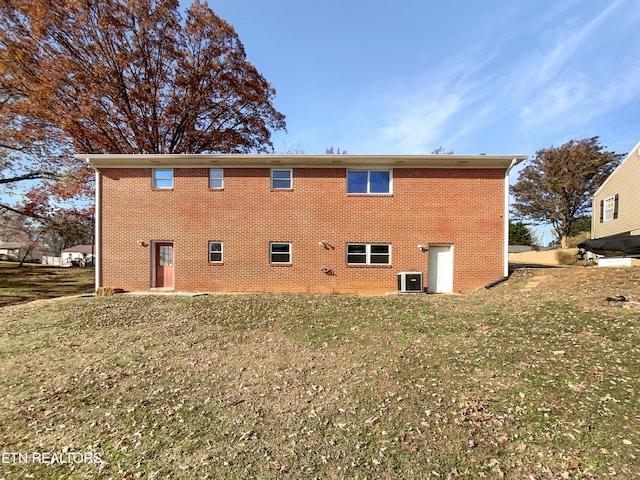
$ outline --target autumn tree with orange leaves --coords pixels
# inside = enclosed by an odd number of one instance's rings
[[[52,213],[40,203],[48,195],[68,197],[87,192],[89,171],[73,159],[71,153],[228,153],[264,152],[272,150],[271,132],[285,128],[284,116],[273,107],[275,90],[246,58],[244,48],[232,26],[217,16],[205,2],[195,1],[182,16],[177,0],[0,0],[0,187],[28,180],[37,181],[37,187],[18,209],[7,203],[5,207],[45,218]]]

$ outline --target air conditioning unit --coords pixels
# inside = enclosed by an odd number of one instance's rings
[[[422,293],[423,289],[422,272],[399,272],[398,275],[398,291],[404,293]]]

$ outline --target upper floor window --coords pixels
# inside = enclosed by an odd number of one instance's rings
[[[224,175],[223,169],[215,169],[211,168],[209,172],[209,189],[223,189],[223,185]]]
[[[618,215],[618,194],[606,198],[601,201],[601,217],[600,221],[604,222],[617,219]]]
[[[347,245],[347,264],[378,265],[390,265],[391,245],[387,244],[360,244],[352,243]]]
[[[271,189],[292,189],[292,169],[271,169]]]
[[[351,170],[347,172],[347,193],[354,194],[390,194],[392,191],[392,170],[367,170],[361,171],[355,170]]]
[[[162,189],[173,189],[173,168],[165,169],[157,168],[153,170],[153,175],[152,184],[153,188]]]

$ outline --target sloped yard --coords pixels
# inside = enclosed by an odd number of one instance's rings
[[[0,478],[260,478],[434,478],[545,479],[554,478],[637,478],[640,471],[640,308],[622,308],[631,302],[607,302],[606,297],[623,295],[633,300],[640,300],[640,269],[554,268],[517,271],[507,283],[466,295],[365,297],[240,295],[187,297],[135,296],[68,299],[0,308],[0,442],[5,453],[30,453],[24,457],[5,455],[0,466]]]
[[[94,268],[67,268],[33,264],[26,264],[20,268],[16,262],[6,262],[0,261],[0,307],[29,302],[35,300],[94,292]]]

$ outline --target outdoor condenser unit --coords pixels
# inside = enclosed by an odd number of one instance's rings
[[[398,291],[404,293],[422,293],[423,289],[422,272],[400,272],[398,275]]]

